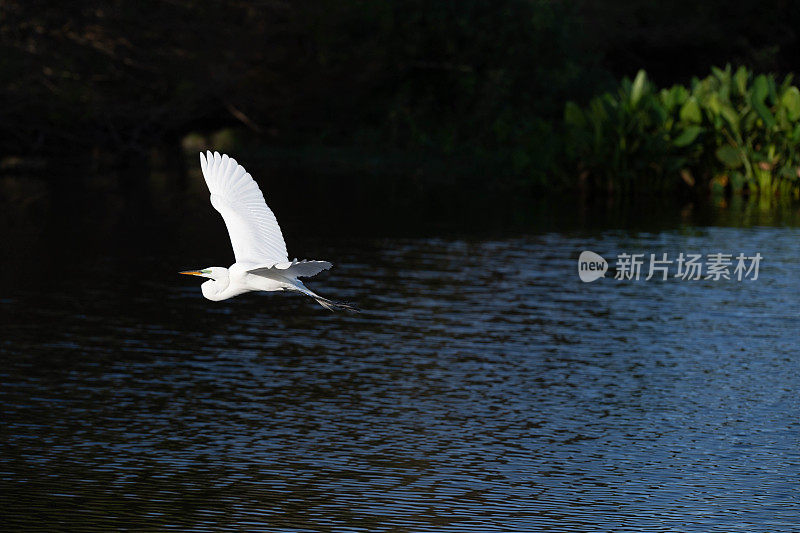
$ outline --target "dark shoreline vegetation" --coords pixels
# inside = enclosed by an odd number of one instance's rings
[[[772,75],[754,74],[742,66],[734,71],[729,64],[725,69],[712,68],[712,74],[704,79],[693,79],[689,86],[679,85],[659,90],[647,80],[646,72],[640,70],[634,80],[624,79],[616,92],[596,96],[584,109],[569,101],[565,108],[566,151],[567,161],[577,161],[582,173],[581,178],[594,180],[594,186],[630,193],[640,189],[660,191],[676,188],[681,180],[690,188],[740,194],[744,191],[764,197],[778,196],[799,199],[800,189],[800,94],[790,75],[781,80]]]
[[[201,148],[227,150],[255,172],[290,175],[308,189],[321,187],[329,198],[357,193],[363,198],[442,197],[465,195],[663,196],[698,199],[745,196],[764,205],[798,199],[800,93],[787,75],[799,68],[791,52],[800,15],[780,1],[773,7],[709,3],[666,6],[618,0],[603,3],[538,0],[469,1],[450,4],[411,1],[377,5],[352,0],[296,4],[205,2],[77,2],[65,7],[12,0],[3,4],[0,20],[0,174],[51,176],[55,188],[88,187],[113,175],[124,191],[141,191],[153,172],[172,175],[178,189],[186,187]],[[735,67],[711,68],[731,62]]]

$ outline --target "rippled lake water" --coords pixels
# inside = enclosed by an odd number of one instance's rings
[[[132,253],[119,232],[112,247],[94,241],[94,252],[62,256],[44,251],[58,243],[32,239],[34,251],[6,265],[0,300],[0,452],[0,495],[3,530],[74,530],[433,531],[800,531],[800,410],[797,336],[800,311],[800,229],[788,225],[733,227],[677,222],[655,230],[534,227],[474,235],[327,237],[289,246],[292,255],[331,259],[337,267],[307,283],[327,297],[359,302],[362,314],[331,314],[302,296],[247,295],[217,304],[203,300],[196,280],[176,276],[177,270],[227,262],[225,242],[206,255],[201,237],[167,243],[151,253]],[[584,249],[612,258],[619,253],[761,253],[764,258],[756,281],[617,281],[610,277],[585,285],[577,277],[577,256]],[[135,250],[147,250],[132,236]]]

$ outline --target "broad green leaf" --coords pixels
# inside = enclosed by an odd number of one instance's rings
[[[695,141],[699,134],[703,132],[703,128],[699,126],[694,125],[688,127],[679,135],[672,141],[673,145],[679,147],[683,147],[688,145]]]
[[[637,106],[643,95],[647,87],[647,79],[646,74],[644,70],[639,70],[633,82],[631,89],[631,103],[634,107]]]
[[[737,89],[740,95],[742,96],[746,95],[747,91],[747,85],[748,73],[746,68],[742,66],[743,67],[739,67],[734,75],[734,81]]]
[[[680,111],[680,119],[686,122],[698,124],[702,122],[702,115],[701,110],[696,98],[692,96],[685,102]]]
[[[731,91],[731,83],[729,78],[728,81],[720,86],[718,95],[720,99],[725,101],[729,100]]]
[[[750,100],[753,108],[766,126],[770,128],[774,126],[776,122],[774,117],[764,103],[767,96],[770,92],[770,84],[768,78],[763,75],[759,75],[754,79]]]
[[[731,127],[734,132],[737,133],[739,132],[739,128],[740,116],[733,108],[728,105],[723,104],[720,109],[720,113],[725,119]]]
[[[800,90],[794,86],[790,86],[783,94],[781,98],[781,105],[786,109],[788,117],[791,121],[796,121],[800,116]]]
[[[758,76],[754,79],[751,94],[751,101],[755,103],[756,102],[763,104],[769,92],[769,87],[768,82],[766,77],[763,74]]]
[[[774,76],[769,76],[767,79],[768,88],[769,104],[776,104],[778,100],[776,82]]]
[[[737,168],[743,164],[739,150],[730,145],[723,145],[716,150],[715,154],[718,160],[730,168]]]
[[[712,93],[705,101],[706,106],[716,115],[720,113],[721,103],[720,99],[717,93]]]

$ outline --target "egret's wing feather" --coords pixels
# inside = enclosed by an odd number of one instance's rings
[[[292,261],[280,262],[273,265],[263,266],[248,270],[249,273],[270,278],[275,274],[291,278],[304,277],[311,277],[323,271],[331,268],[332,264],[327,261],[306,260],[298,261]]]
[[[211,194],[211,204],[222,216],[226,224],[235,256],[236,262],[268,265],[289,261],[284,239],[277,221],[273,213],[267,205],[260,189],[249,173],[231,157],[210,151],[200,155],[202,172]]]

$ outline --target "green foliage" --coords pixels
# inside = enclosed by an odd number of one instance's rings
[[[676,188],[682,184],[692,187],[706,187],[716,190],[729,188],[734,192],[746,191],[763,195],[797,195],[800,188],[800,154],[797,149],[800,142],[800,90],[791,84],[791,75],[779,81],[772,75],[756,75],[741,67],[734,71],[727,65],[725,69],[713,68],[711,75],[701,80],[693,79],[688,87],[679,85],[659,90],[648,81],[644,71],[639,72],[633,82],[623,79],[617,92],[595,96],[584,109],[571,102],[567,103],[564,116],[566,155],[593,178],[595,185],[622,192],[664,190]]]

